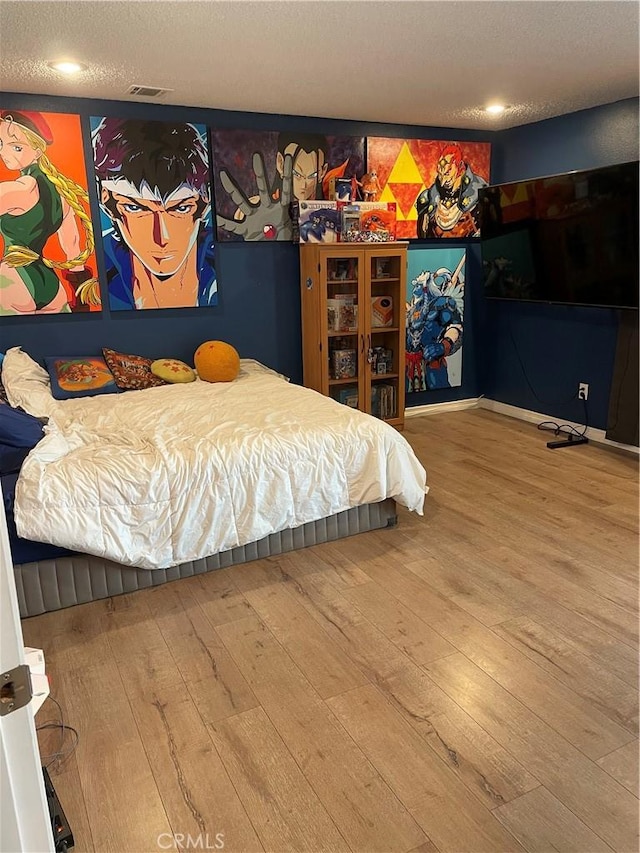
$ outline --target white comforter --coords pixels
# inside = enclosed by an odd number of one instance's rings
[[[337,403],[313,391],[289,384],[284,378],[256,362],[244,359],[236,382],[212,384],[202,382],[63,401],[52,399],[46,373],[17,347],[6,354],[2,373],[10,402],[36,415],[50,417],[45,437],[27,457],[17,484],[15,507],[16,528],[20,537],[49,543],[147,569],[165,568],[257,540],[271,533],[310,522],[352,507],[390,497],[422,515],[427,475],[406,440],[386,423]]]

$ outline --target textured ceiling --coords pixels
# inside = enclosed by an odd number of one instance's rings
[[[486,129],[510,127],[638,95],[638,3],[537,0],[533,2],[406,2],[399,0],[380,2],[317,2],[313,0],[244,2],[240,0],[157,2],[153,0],[46,2],[0,0],[0,86],[6,91],[140,101],[125,94],[131,84],[173,88],[160,102],[234,110],[343,118],[409,124]],[[88,65],[81,77],[65,78],[47,68],[46,61],[71,57]],[[511,106],[499,119],[487,116],[480,107],[495,98]]]

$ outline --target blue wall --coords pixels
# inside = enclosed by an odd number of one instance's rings
[[[588,407],[589,426],[605,429],[620,312],[610,309],[539,305],[488,300],[480,303],[476,314],[478,346],[482,350],[480,384],[487,397],[515,406],[545,413],[556,419],[584,422],[584,405],[576,399],[578,382],[590,384]],[[498,134],[494,144],[492,183],[499,183],[638,160],[638,99],[629,99],[615,103],[508,130]]]
[[[219,299],[218,307],[208,308],[110,313],[107,303],[100,314],[0,318],[0,350],[19,345],[38,360],[46,355],[96,354],[102,345],[151,357],[174,356],[191,362],[195,349],[206,339],[223,339],[233,344],[243,357],[255,358],[290,377],[295,382],[302,382],[301,336],[298,247],[289,243],[221,243],[216,246]],[[493,133],[314,118],[247,113],[147,104],[0,93],[0,103],[4,109],[18,108],[80,114],[83,124],[86,162],[92,163],[88,120],[91,115],[200,123],[219,128],[315,131],[325,133],[493,142]],[[474,308],[480,283],[478,242],[470,247],[471,263],[467,275],[468,287],[476,292],[467,302],[465,321],[466,329],[463,386],[452,391],[409,395],[411,405],[477,396],[480,392],[475,367]],[[104,281],[104,264],[99,240],[96,249],[100,278]],[[91,193],[93,222],[99,222],[97,201]]]
[[[0,350],[18,344],[35,357],[97,352],[102,345],[155,357],[171,355],[190,361],[197,346],[206,339],[225,339],[237,347],[243,357],[257,358],[300,383],[302,379],[298,247],[283,243],[224,243],[216,246],[220,304],[214,308],[110,313],[107,304],[101,314],[0,318]],[[478,240],[460,244],[468,247],[463,382],[461,388],[408,395],[407,405],[423,405],[484,395],[505,403],[546,413],[556,418],[580,421],[585,411],[575,398],[578,381],[590,383],[589,424],[604,429],[618,324],[617,313],[611,310],[507,303],[484,300],[481,290],[481,266]],[[638,100],[632,99],[496,133],[200,109],[170,106],[2,93],[0,101],[3,107],[77,113],[83,117],[87,163],[91,163],[88,116],[99,115],[196,122],[223,128],[314,130],[324,133],[492,141],[492,182],[497,183],[638,159]],[[98,271],[104,280],[104,264],[98,243]],[[96,199],[92,197],[94,223],[99,221]]]

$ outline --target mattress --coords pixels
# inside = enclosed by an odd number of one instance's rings
[[[14,566],[17,592],[21,618],[28,617],[165,583],[170,581],[268,557],[375,529],[394,526],[397,522],[396,505],[394,499],[386,499],[380,502],[362,505],[296,528],[273,533],[256,542],[234,548],[202,559],[184,563],[167,569],[148,570],[129,567],[98,557],[67,552],[51,558],[32,561]]]

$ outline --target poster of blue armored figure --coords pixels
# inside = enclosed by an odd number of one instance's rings
[[[91,123],[95,181],[101,210],[101,236],[107,270],[106,283],[111,311],[212,306],[217,305],[217,281],[214,260],[214,244],[211,217],[211,184],[206,126],[182,122],[164,122],[92,116]]]
[[[462,353],[463,349],[465,273],[466,251],[460,248],[413,248],[408,251],[406,318],[406,388],[408,393],[457,387],[462,384]]]
[[[335,182],[340,178],[356,187],[364,169],[364,137],[328,136],[319,133],[234,130],[211,130],[218,241],[292,241],[294,233],[291,204],[311,200],[335,200]],[[324,218],[319,217],[319,229],[337,227],[328,209]],[[317,242],[323,242],[321,234],[317,234]]]

